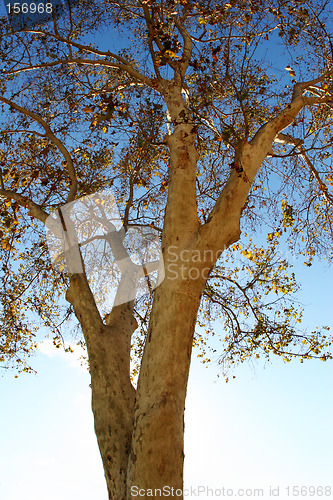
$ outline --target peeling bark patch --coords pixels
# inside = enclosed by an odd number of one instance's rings
[[[165,461],[163,458],[162,460],[158,468],[158,469],[160,476],[163,476],[164,475],[166,466]]]
[[[182,169],[184,169],[188,167],[188,163],[190,158],[190,156],[188,152],[184,152],[186,153],[181,154],[179,160],[179,164],[178,166]]]

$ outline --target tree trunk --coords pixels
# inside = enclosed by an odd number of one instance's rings
[[[128,476],[128,486],[127,499],[131,498],[131,487],[137,486],[146,490],[169,486],[178,489],[183,489],[184,431],[184,413],[186,392],[195,324],[203,285],[202,279],[192,283],[178,279],[174,281],[164,281],[156,291],[155,303],[150,322],[147,341],[148,346],[145,350],[141,366],[134,417],[134,426]]]
[[[86,342],[88,352],[91,378],[92,398],[92,408],[94,416],[94,425],[104,469],[109,498],[113,500],[119,500],[126,498],[126,481],[128,457],[131,445],[133,412],[135,397],[135,391],[130,380],[130,338],[137,326],[132,314],[132,303],[127,303],[114,307],[107,320],[107,326],[102,322],[87,282],[84,275],[76,275],[71,278],[71,284],[66,296],[67,300],[73,305],[77,317],[81,324]]]

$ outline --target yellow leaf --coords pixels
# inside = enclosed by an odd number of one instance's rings
[[[181,59],[181,57],[177,55],[172,51],[171,50],[167,50],[166,49],[165,54],[168,56],[172,58]]]
[[[85,113],[91,112],[95,111],[89,106],[84,106],[86,107],[83,107],[82,111]]]
[[[9,240],[6,239],[2,241],[2,248],[6,250],[10,250],[11,247],[10,246]]]

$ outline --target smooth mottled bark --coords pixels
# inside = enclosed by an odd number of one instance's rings
[[[128,456],[131,445],[132,425],[135,391],[130,380],[130,342],[131,336],[137,325],[133,317],[131,303],[122,304],[114,308],[107,319],[107,324],[103,323],[100,317],[88,285],[83,275],[76,275],[71,278],[71,284],[67,294],[67,300],[73,305],[76,315],[80,321],[87,345],[91,378],[92,402],[95,430],[102,459],[107,486],[110,499],[118,499],[125,498]]]

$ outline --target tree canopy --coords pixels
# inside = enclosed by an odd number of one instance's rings
[[[2,97],[1,167],[2,221],[2,359],[23,362],[23,357],[36,343],[27,313],[29,307],[53,331],[56,343],[62,342],[58,324],[71,314],[59,299],[67,285],[67,276],[51,267],[41,224],[50,211],[71,200],[112,186],[126,226],[141,224],[163,231],[163,218],[169,183],[169,158],[164,135],[175,125],[167,114],[161,88],[179,76],[188,104],[188,118],[195,130],[198,155],[196,193],[199,221],[204,225],[233,169],[246,183],[246,175],[237,161],[237,147],[244,141],[256,139],[265,125],[280,115],[294,96],[301,92],[308,100],[297,115],[290,117],[288,131],[277,134],[274,147],[265,158],[242,210],[242,226],[248,235],[264,224],[268,231],[268,246],[263,248],[248,239],[232,247],[227,264],[217,265],[209,279],[203,296],[201,324],[218,314],[229,331],[224,356],[233,362],[263,350],[290,357],[295,340],[293,321],[299,322],[299,307],[276,302],[276,295],[283,300],[295,290],[294,276],[285,274],[289,263],[277,256],[279,239],[284,236],[301,252],[306,254],[308,266],[317,252],[331,257],[332,240],[330,187],[333,183],[331,158],[332,130],[331,80],[332,42],[325,24],[330,15],[327,2],[312,2],[305,7],[302,2],[182,2],[152,2],[82,2],[70,6],[60,19],[17,32],[1,19]],[[141,327],[135,347],[136,354],[141,353],[152,296],[136,305]],[[316,334],[304,338],[304,357],[319,354],[326,342]],[[291,62],[285,70],[274,62],[276,55]],[[236,254],[243,257],[241,265],[230,265]],[[112,33],[107,44],[103,41],[106,33]],[[240,311],[244,313],[245,322],[239,319]],[[197,342],[203,337],[199,330]]]

